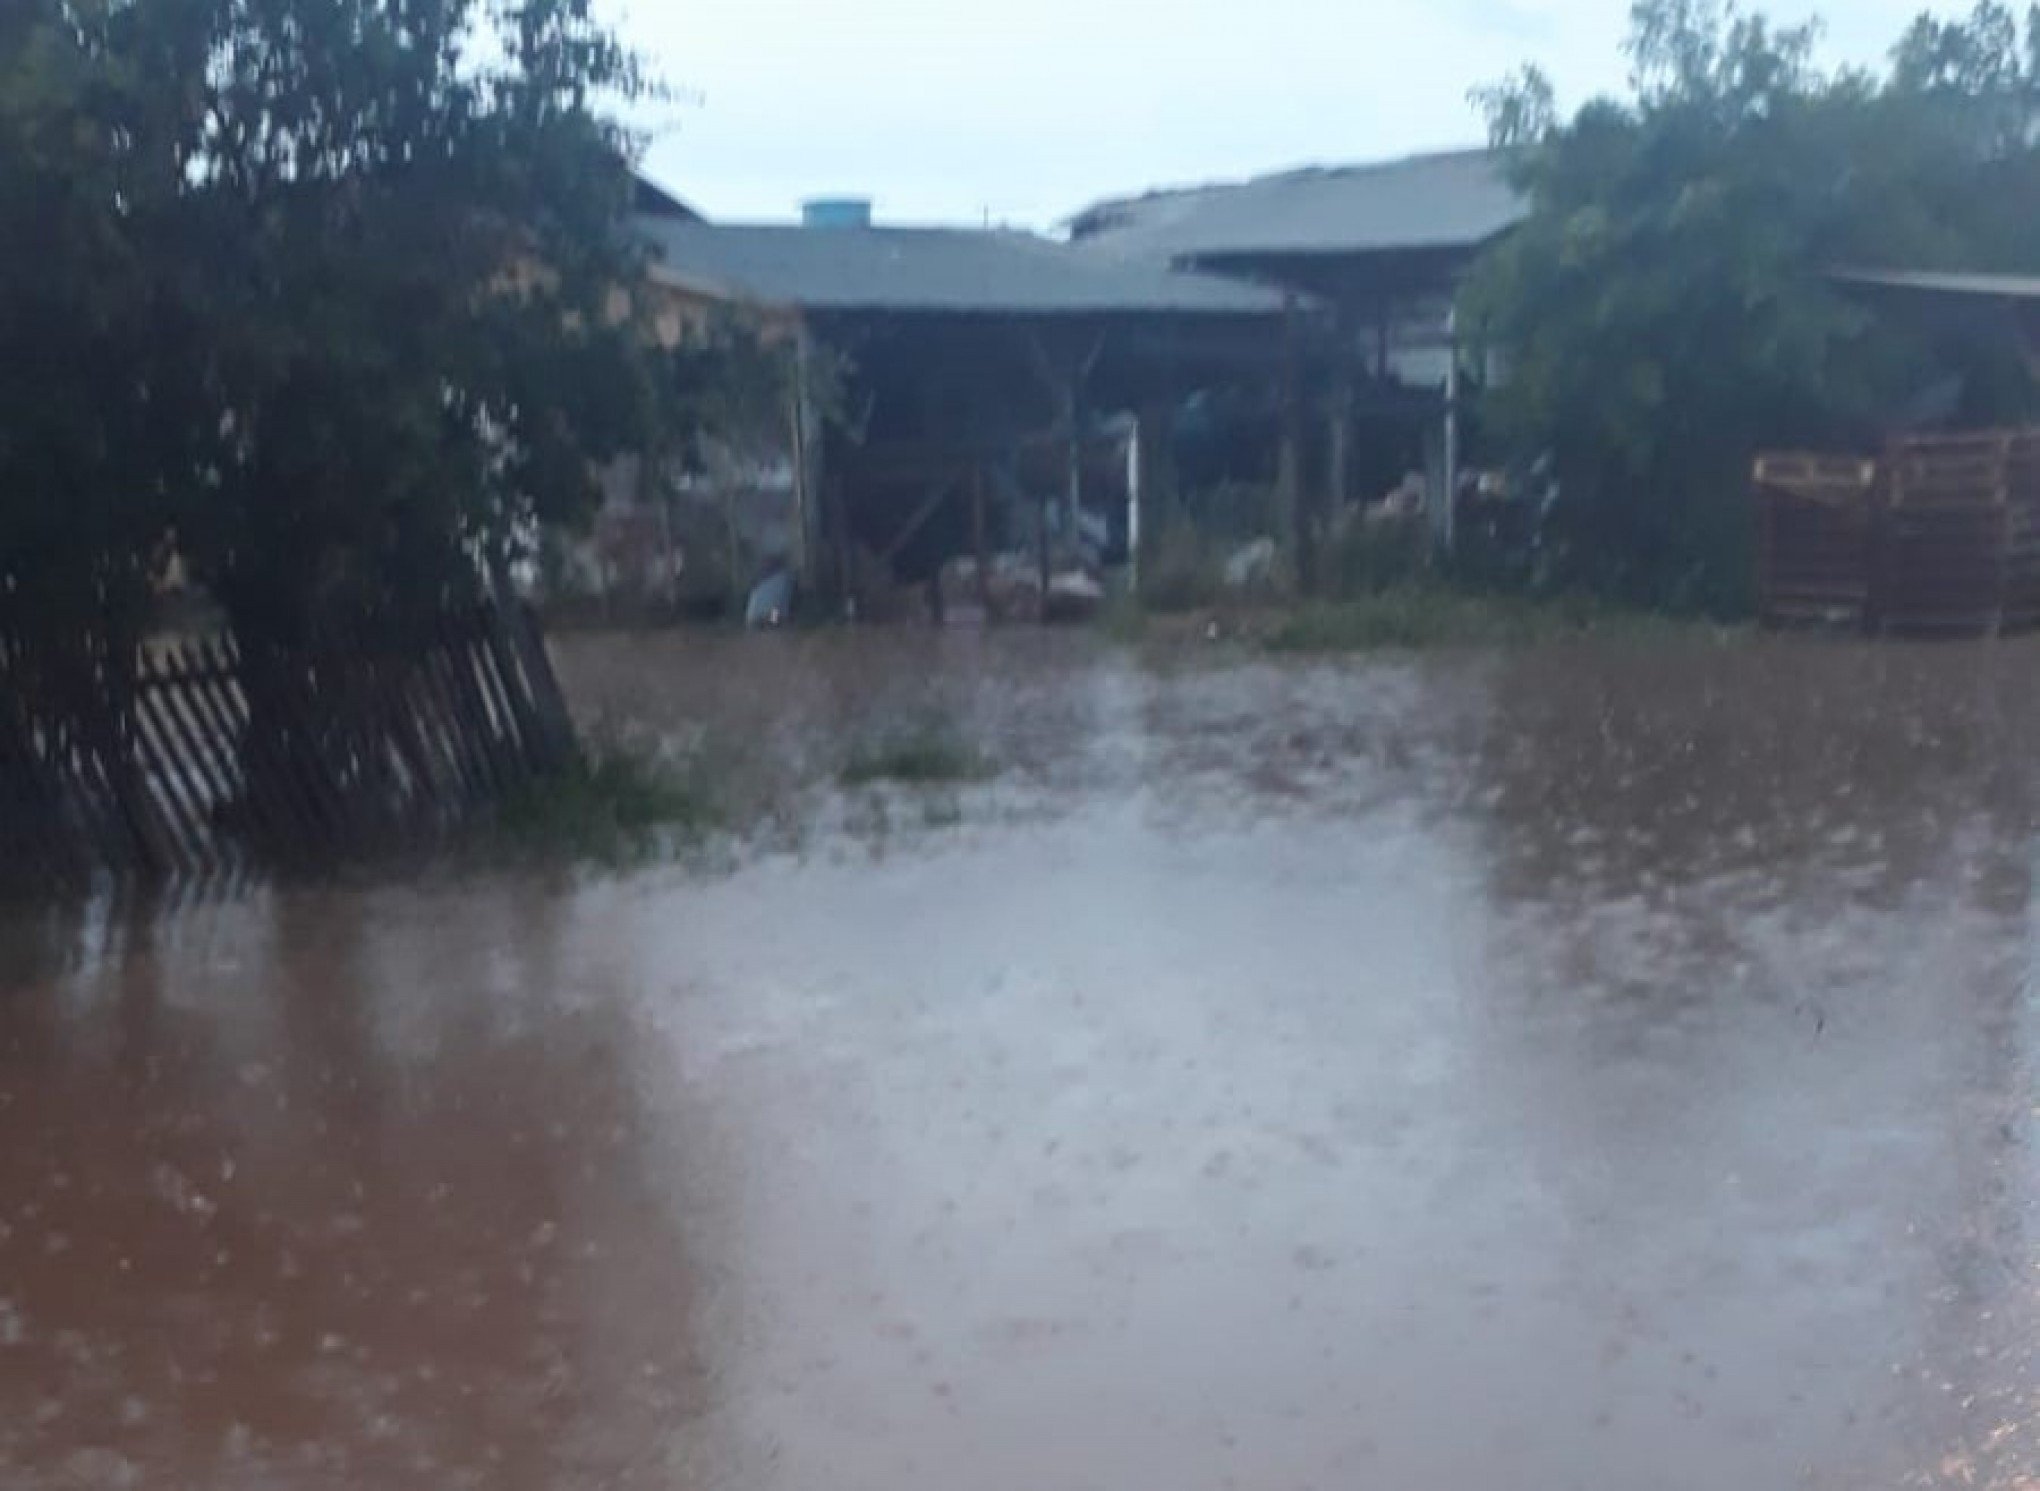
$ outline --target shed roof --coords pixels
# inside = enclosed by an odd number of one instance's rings
[[[917,228],[824,229],[774,226],[711,226],[667,219],[640,218],[640,225],[655,250],[654,275],[684,289],[722,298],[816,311],[1045,316],[1152,314],[1250,316],[1280,313],[1283,296],[1262,288],[1152,265],[1110,262],[1046,239],[1018,232]]]
[[[1184,260],[1475,249],[1519,223],[1527,213],[1527,203],[1507,178],[1497,151],[1471,150],[1342,168],[1312,168],[1232,183],[1163,191],[1095,204],[1074,218],[1071,229],[1078,241],[1130,257],[1176,262]]]
[[[633,170],[633,209],[636,213],[657,217],[671,217],[698,223],[707,221],[700,212],[640,170]]]

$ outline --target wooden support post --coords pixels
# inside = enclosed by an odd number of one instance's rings
[[[1079,355],[1071,344],[1059,341],[1052,350],[1038,335],[1029,331],[1023,343],[1045,388],[1054,399],[1059,425],[1067,441],[1067,525],[1072,546],[1076,545],[1082,501],[1082,438],[1081,405],[1083,388],[1106,350],[1104,334],[1097,336],[1087,353]],[[1044,616],[1052,571],[1049,523],[1053,500],[1044,494],[1039,503],[1038,559]]]
[[[812,386],[815,375],[813,341],[804,324],[797,332],[791,410],[795,517],[793,567],[799,587],[811,591],[821,578],[826,529],[822,461],[823,435]]]
[[[826,478],[823,487],[830,525],[833,529],[838,592],[845,619],[856,619],[856,597],[853,590],[851,540],[847,500],[840,477]]]
[[[1127,529],[1129,591],[1136,599],[1139,595],[1142,506],[1143,461],[1142,456],[1143,426],[1140,417],[1136,414],[1129,437],[1126,454],[1126,477],[1128,492]]]
[[[1445,395],[1443,464],[1445,493],[1442,532],[1443,550],[1449,557],[1455,549],[1460,459],[1459,395],[1459,345],[1457,331],[1457,308],[1447,313],[1448,364]]]
[[[1308,592],[1315,582],[1314,547],[1303,484],[1303,427],[1297,302],[1293,294],[1285,298],[1283,369],[1277,475],[1279,502],[1286,523],[1300,587]]]
[[[1352,453],[1354,390],[1351,376],[1345,365],[1344,349],[1327,419],[1329,441],[1327,484],[1331,510],[1336,516],[1352,500]]]
[[[987,478],[984,466],[981,462],[973,466],[971,479],[972,487],[972,539],[977,577],[977,596],[980,605],[989,617],[990,589],[990,562],[987,526]]]
[[[1052,575],[1049,529],[1050,500],[1044,495],[1038,500],[1038,564],[1042,619],[1046,621],[1048,596]]]
[[[1067,434],[1066,459],[1067,463],[1065,540],[1074,553],[1079,547],[1083,483],[1083,436],[1078,382],[1073,378],[1066,387],[1063,418]]]
[[[1174,459],[1173,431],[1178,404],[1157,399],[1144,403],[1138,412],[1137,433],[1140,446],[1141,484],[1141,528],[1139,543],[1150,548],[1178,514],[1180,496]]]

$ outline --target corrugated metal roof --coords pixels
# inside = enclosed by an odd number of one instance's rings
[[[1228,257],[1341,254],[1476,248],[1518,224],[1527,213],[1527,203],[1507,179],[1497,152],[1481,150],[1414,157],[1394,162],[1341,168],[1315,168],[1233,183],[1166,191],[1096,204],[1073,219],[1072,231],[1081,243],[1129,257],[1168,261]]]
[[[768,226],[712,226],[644,218],[640,224],[657,253],[653,274],[687,290],[743,301],[824,311],[1039,315],[1095,315],[1141,313],[1268,315],[1282,311],[1282,296],[1258,287],[1154,266],[1108,262],[1047,239],[1015,232],[938,229],[820,229]]]
[[[1977,297],[2020,300],[2040,300],[2040,276],[1912,271],[1878,271],[1850,269],[1835,271],[1832,277],[1839,282],[1881,288]]]

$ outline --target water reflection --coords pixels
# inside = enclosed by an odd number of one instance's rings
[[[668,1484],[661,1450],[690,1402],[685,1248],[642,1180],[642,1129],[620,1007],[587,995],[566,1004],[549,976],[550,902],[502,887],[489,896],[287,895],[226,902],[123,925],[116,959],[92,958],[44,987],[9,991],[0,1069],[9,1141],[1,1150],[0,1457],[16,1483],[247,1486]],[[661,1302],[655,1329],[638,1302]]]
[[[1534,1486],[2021,1486],[2037,1473],[2032,1148],[2034,704],[2017,687],[2032,649],[1611,648],[1328,665],[1135,654],[1035,636],[571,640],[567,674],[585,712],[726,754],[732,791],[777,820],[733,869],[233,895],[146,914],[73,909],[0,934],[0,1468],[31,1485],[853,1488]],[[1006,766],[999,782],[958,793],[961,822],[911,819],[911,799],[835,788],[847,740],[913,710],[955,717]]]
[[[1540,657],[1500,671],[1483,762],[1495,891],[1484,1087],[1515,1105],[1510,1145],[1554,1227],[1594,1259],[1613,1330],[1605,1348],[1630,1388],[1654,1379],[1691,1409],[1693,1447],[1797,1441],[1816,1486],[1888,1481],[1906,1464],[1908,1484],[2024,1486],[2040,1461],[2037,1389],[2030,1141],[2034,716],[2022,650],[1860,649],[1789,646],[1689,656],[1603,654],[1592,669],[1552,668]]]

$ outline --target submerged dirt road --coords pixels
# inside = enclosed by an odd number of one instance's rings
[[[1665,644],[1329,665],[1139,659],[1070,638],[863,637],[741,642],[576,640],[564,650],[574,692],[591,715],[696,736],[763,826],[736,863],[581,881],[538,875],[219,897],[172,907],[16,918],[0,942],[0,1485],[225,1488],[677,1487],[687,1491],[1347,1491],[1352,1488],[2040,1486],[2040,1171],[2034,1162],[2040,649]],[[1005,767],[995,783],[929,795],[842,793],[829,780],[850,736],[905,711],[955,719]]]

